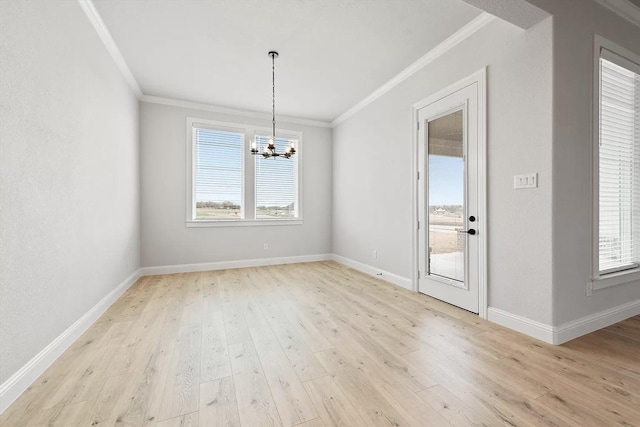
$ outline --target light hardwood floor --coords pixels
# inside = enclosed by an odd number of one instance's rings
[[[474,315],[428,297],[401,289],[333,262],[314,263],[146,277],[136,283],[0,417],[1,426],[149,426],[164,427],[193,426],[444,426],[448,425],[581,426],[640,425],[640,315],[562,346],[551,346],[479,319]]]

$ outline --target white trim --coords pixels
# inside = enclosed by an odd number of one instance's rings
[[[87,330],[91,327],[94,323],[134,282],[141,276],[139,268],[123,281],[86,313],[49,344],[27,363],[3,383],[0,387],[0,415],[54,362]]]
[[[77,0],[83,10],[114,61],[130,88],[138,99],[142,98],[143,94],[138,83],[133,75],[111,35],[91,0]]]
[[[592,121],[591,125],[592,131],[592,139],[591,190],[592,198],[591,219],[592,223],[591,232],[591,268],[592,272],[591,279],[599,277],[599,148],[600,88],[600,53],[602,44],[600,35],[594,34],[594,49],[592,75]],[[593,281],[587,282],[586,295],[591,297],[593,289]]]
[[[474,73],[455,82],[444,88],[417,102],[412,105],[412,110],[418,110],[435,102],[451,94],[451,93],[464,88],[474,83],[482,84],[483,87],[486,87],[486,79],[487,67],[484,67]],[[486,103],[486,89],[481,95],[485,98],[485,102],[483,102],[483,107]]]
[[[454,33],[427,53],[381,86],[369,95],[339,116],[330,123],[333,128],[358,112],[390,90],[441,56],[491,22],[496,18],[492,15],[484,12],[478,16]]]
[[[272,117],[270,113],[257,112],[248,110],[238,109],[218,106],[207,104],[156,96],[144,95],[140,98],[141,102],[163,105],[216,113],[233,115],[235,116],[246,117],[271,121]],[[319,121],[278,115],[277,118],[278,123],[288,123],[327,128],[331,127],[330,122]]]
[[[640,299],[620,305],[616,307],[583,317],[579,319],[566,323],[554,328],[554,344],[561,344],[576,338],[609,326],[629,318],[640,314]]]
[[[596,0],[596,2],[617,14],[628,21],[637,26],[640,26],[640,8],[627,0]]]
[[[402,276],[382,270],[376,267],[353,260],[336,254],[332,254],[330,259],[367,274],[379,279],[384,280],[409,290],[412,290],[412,283],[410,278],[406,278]]]
[[[408,78],[435,60],[494,20],[496,16],[483,12],[428,52],[355,105],[330,122],[306,119],[287,116],[279,116],[277,121],[289,123],[328,128],[334,127],[353,115]],[[91,0],[77,0],[130,87],[138,99],[142,102],[185,108],[259,119],[271,119],[271,115],[267,113],[218,106],[202,103],[144,94],[132,73],[95,6]],[[613,1],[611,0],[597,0],[601,1]]]
[[[303,225],[303,219],[258,219],[250,220],[232,219],[230,220],[198,220],[186,221],[186,228],[229,227],[261,226],[263,227],[270,226],[280,226]]]
[[[418,174],[419,168],[418,143],[419,131],[417,127],[418,119],[418,110],[412,107],[410,124],[412,131],[411,152],[412,190],[411,204],[412,220],[410,227],[412,251],[419,252],[419,246],[418,223],[420,216],[418,200],[418,194],[420,186]],[[412,271],[411,274],[411,289],[417,292],[418,288],[419,274],[418,270],[420,265],[418,257],[414,253],[411,260]]]
[[[141,267],[140,272],[141,276],[194,272],[253,267],[310,262],[326,261],[332,259],[330,254],[319,254],[315,255],[308,255],[285,257],[227,261],[187,264],[159,266],[145,267]]]
[[[479,317],[487,320],[488,312],[488,267],[487,263],[488,245],[488,239],[487,196],[487,175],[486,160],[487,150],[486,146],[487,132],[487,69],[485,66],[478,74],[478,139],[477,143],[478,147],[478,221],[479,225],[485,232],[478,234],[479,242],[478,248],[479,252],[478,256],[479,274],[478,280],[479,304]]]
[[[604,289],[614,286],[640,281],[640,269],[636,268],[631,270],[621,271],[600,276],[591,280],[591,281],[587,283],[587,287],[593,291]]]
[[[640,299],[639,299],[593,314],[554,327],[517,315],[492,307],[488,308],[488,320],[529,336],[539,339],[550,344],[559,345],[579,337],[609,326],[634,316],[640,315]]]
[[[417,182],[418,166],[418,110],[474,83],[478,84],[478,142],[478,210],[477,215],[479,232],[477,236],[478,240],[478,264],[479,268],[478,279],[478,314],[480,318],[488,319],[488,292],[487,241],[488,231],[487,208],[486,138],[487,134],[486,126],[487,115],[487,68],[485,67],[470,75],[456,82],[424,99],[419,101],[412,106],[411,113],[412,145],[412,195],[412,212],[413,216],[412,227],[413,268],[411,289],[418,291],[418,283],[417,272],[419,268],[418,258],[419,254],[418,230],[416,226],[419,217],[418,196],[419,187]]]
[[[554,329],[552,326],[531,320],[527,318],[504,311],[490,306],[487,311],[488,313],[488,320],[516,331],[543,341],[552,344],[554,343]]]
[[[359,111],[402,82],[435,60],[494,20],[496,16],[483,12],[428,52],[355,105],[330,122],[306,119],[287,116],[279,116],[277,121],[318,127],[331,128],[336,126]],[[132,73],[95,6],[91,0],[77,0],[136,97],[142,102],[192,109],[259,119],[271,119],[271,115],[267,113],[217,106],[209,104],[143,94],[142,90]],[[612,1],[614,0],[596,0],[600,2]]]

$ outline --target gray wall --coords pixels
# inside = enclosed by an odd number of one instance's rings
[[[596,291],[590,298],[586,296],[585,287],[592,275],[592,234],[592,166],[593,38],[596,33],[640,55],[640,29],[596,3],[579,0],[565,0],[561,2],[551,2],[550,8],[554,14],[554,60],[553,81],[554,85],[553,152],[553,285],[553,324],[558,325],[632,301],[640,299],[640,283],[636,282]]]
[[[77,2],[55,2],[3,0],[0,5],[0,212],[0,310],[2,323],[0,333],[0,384],[8,378],[76,321],[139,267],[138,103]]]
[[[331,157],[331,129],[319,127],[278,122],[279,128],[303,132],[301,171],[303,175],[303,225],[187,228],[185,224],[186,198],[186,117],[250,124],[269,127],[271,121],[149,103],[141,103],[140,119],[141,143],[141,158],[142,266],[157,266],[322,254],[331,253],[331,184],[332,180]],[[269,251],[263,251],[263,243],[269,243]]]
[[[488,65],[488,136],[487,140],[489,305],[543,323],[551,324],[551,275],[552,125],[552,19],[548,19],[526,31],[499,20],[493,22],[344,122],[334,129],[333,253],[409,278],[412,277],[412,204],[411,147],[412,136],[411,105]],[[538,171],[539,188],[527,190],[513,190],[513,175]],[[378,259],[371,259],[371,250],[378,250]]]

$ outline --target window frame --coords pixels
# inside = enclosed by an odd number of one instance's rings
[[[593,220],[592,229],[592,278],[587,284],[587,295],[591,295],[592,291],[636,281],[640,281],[640,266],[629,266],[631,268],[600,271],[599,264],[599,234],[600,220],[599,213],[600,193],[599,189],[600,185],[600,160],[599,156],[600,144],[601,74],[600,62],[601,58],[640,74],[640,56],[629,50],[595,33],[594,38],[593,73],[592,133],[593,138],[592,167]]]
[[[272,129],[267,127],[238,123],[187,117],[186,126],[186,210],[185,225],[189,228],[214,227],[303,225],[303,185],[301,164],[302,160],[302,145],[303,132],[281,129],[276,129],[276,137],[297,140],[296,148],[297,184],[297,218],[272,218],[256,219],[256,193],[255,156],[250,153],[251,142],[256,135],[271,135]],[[194,184],[195,170],[194,166],[195,162],[195,128],[235,132],[244,134],[243,149],[243,169],[242,206],[243,218],[195,219],[195,188]],[[274,161],[289,161],[286,159],[277,159]]]

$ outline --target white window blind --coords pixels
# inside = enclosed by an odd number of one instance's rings
[[[599,270],[601,274],[637,267],[640,260],[640,74],[624,66],[626,60],[617,60],[616,55],[603,49],[600,66],[599,187]]]
[[[261,156],[255,156],[255,213],[256,219],[298,218],[298,153],[287,160],[283,157],[273,158],[265,158]],[[298,140],[277,137],[276,142],[276,149],[277,153],[283,153],[292,142],[298,151]],[[257,146],[262,147],[268,143],[270,137],[256,135]]]
[[[243,185],[244,177],[243,168],[244,134],[236,132],[193,127],[194,141],[194,196],[195,200],[194,219],[201,220],[232,219],[243,219]]]

